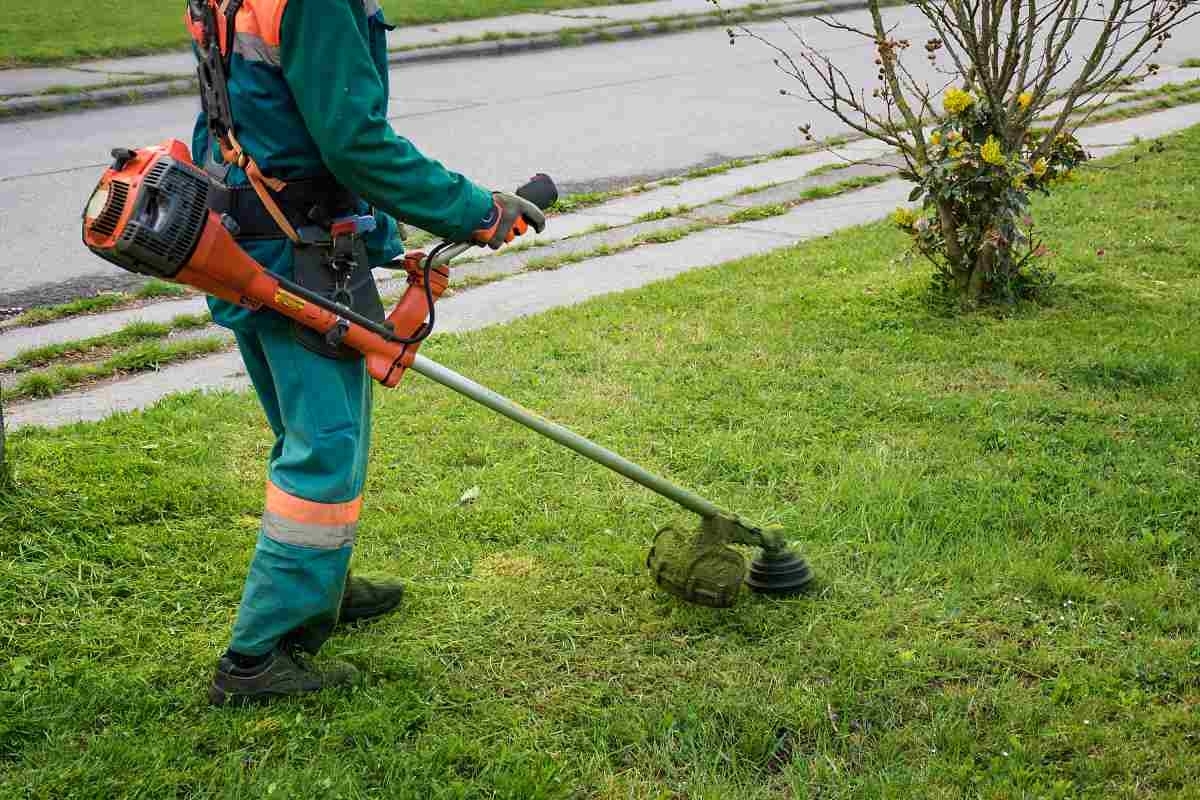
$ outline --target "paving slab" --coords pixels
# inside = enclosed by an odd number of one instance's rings
[[[110,79],[108,75],[94,73],[68,68],[24,68],[0,71],[0,96],[16,96],[44,92],[53,87],[67,87],[85,88],[107,83]]]
[[[750,231],[776,235],[801,241],[829,234],[842,229],[878,220],[902,204],[908,204],[908,196],[912,188],[906,181],[897,178],[853,192],[800,206],[787,213],[766,219],[732,225],[726,230],[735,231]],[[820,208],[816,213],[810,206]]]
[[[1080,129],[1075,135],[1094,157],[1102,157],[1113,153],[1138,141],[1159,138],[1200,123],[1200,105],[1187,105],[1128,119],[1115,121]]]
[[[240,356],[237,352],[229,352],[173,365],[156,372],[146,373],[114,383],[104,384],[87,390],[68,393],[52,398],[14,405],[5,409],[6,424],[11,430],[30,425],[57,426],[73,423],[98,420],[116,413],[142,409],[168,394],[194,387],[212,391],[245,389],[249,385]]]
[[[675,217],[623,226],[557,242],[550,246],[517,251],[468,262],[453,264],[452,281],[476,278],[494,278],[523,271],[531,262],[549,257],[564,256],[590,252],[605,246],[621,246],[642,235],[677,228],[687,224],[687,220]]]
[[[748,186],[775,183],[803,178],[815,169],[833,163],[885,157],[891,149],[874,141],[861,141],[834,148],[801,155],[772,159],[706,177],[687,180],[676,186],[662,186],[651,191],[619,198],[604,205],[604,214],[612,216],[623,216],[630,219],[665,208],[687,205],[695,206],[731,196]]]
[[[195,57],[189,49],[174,52],[126,58],[94,60],[82,62],[77,65],[78,69],[99,73],[128,76],[145,75],[170,75],[180,77],[189,76],[195,73],[196,67]]]
[[[736,210],[764,205],[791,202],[808,190],[820,187],[831,187],[851,179],[890,175],[898,169],[901,162],[899,158],[883,157],[876,163],[857,164],[792,181],[751,193],[735,195],[723,201],[723,205],[732,206]]]
[[[0,361],[4,361],[27,349],[103,335],[114,332],[135,321],[156,322],[167,322],[179,315],[204,313],[207,309],[206,299],[200,295],[183,299],[152,303],[140,307],[94,315],[78,316],[38,326],[0,329]]]

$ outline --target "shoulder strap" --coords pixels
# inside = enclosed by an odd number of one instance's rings
[[[287,186],[285,182],[265,176],[237,140],[228,88],[228,83],[236,33],[236,16],[244,0],[225,0],[218,6],[218,0],[188,0],[188,11],[197,46],[198,64],[197,75],[200,87],[202,108],[205,112],[209,133],[218,144],[225,162],[242,168],[259,198],[285,235],[296,243],[300,238],[268,190],[281,191]],[[218,20],[218,12],[223,16],[223,29]]]

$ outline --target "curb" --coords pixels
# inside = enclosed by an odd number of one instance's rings
[[[555,32],[418,47],[391,51],[388,58],[391,64],[411,64],[498,56],[652,37],[691,30],[789,17],[804,17],[863,10],[869,7],[867,0],[819,0],[815,2],[800,2],[769,9],[748,9],[743,12],[732,11],[723,16],[720,12],[710,12],[671,19],[651,19],[590,28],[565,28]],[[97,107],[130,105],[193,92],[197,86],[195,78],[182,78],[141,85],[109,87],[54,95],[28,95],[0,101],[0,123],[26,117]],[[904,0],[886,0],[885,5],[900,5]]]

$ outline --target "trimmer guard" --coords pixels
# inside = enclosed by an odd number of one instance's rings
[[[657,532],[653,545],[647,557],[647,566],[656,582],[662,588],[688,602],[722,609],[734,605],[746,570],[745,559],[740,553],[723,544],[704,541],[704,537],[686,533],[674,527],[664,527]]]
[[[702,518],[700,531],[689,535],[671,526],[658,530],[647,560],[647,566],[659,586],[686,601],[707,606],[724,608],[735,604],[742,581],[754,592],[779,597],[796,595],[807,589],[813,577],[807,563],[787,548],[779,531],[763,530],[731,515],[715,515]],[[744,556],[731,548],[730,543],[760,547],[747,576]]]

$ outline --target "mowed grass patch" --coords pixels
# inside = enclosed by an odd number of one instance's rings
[[[14,5],[0,19],[0,67],[7,67],[105,57],[135,55],[186,47],[190,40],[183,21],[185,4],[165,3],[158,0],[65,0],[50,13],[34,5]],[[389,0],[383,4],[389,23],[405,25],[489,17],[515,13],[630,2],[638,0],[431,0],[424,2],[413,0]]]
[[[257,710],[211,711],[203,691],[232,619],[253,542],[271,437],[251,396],[174,397],[148,412],[55,432],[19,431],[9,444],[19,483],[0,516],[0,796],[530,798],[1189,797],[1200,779],[1197,579],[1200,362],[1193,335],[1200,320],[1200,131],[1106,171],[1089,171],[1036,208],[1061,281],[1046,305],[950,319],[928,310],[925,267],[904,262],[905,236],[883,223],[478,333],[430,340],[423,352],[754,519],[786,525],[820,575],[815,595],[777,603],[749,596],[731,611],[690,608],[654,589],[642,566],[655,527],[689,518],[665,502],[414,375],[378,399],[373,456],[355,568],[405,577],[410,589],[401,614],[335,636],[327,650],[367,670],[367,687]]]

